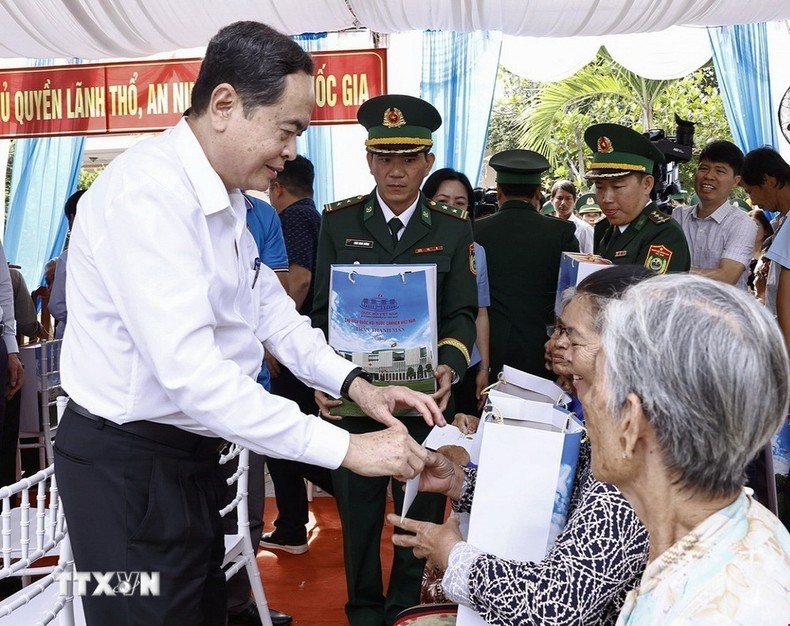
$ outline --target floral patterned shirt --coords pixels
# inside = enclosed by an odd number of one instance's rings
[[[784,626],[790,623],[790,535],[779,520],[744,491],[732,504],[708,517],[692,531],[648,565],[638,588],[629,593],[617,624],[621,626],[705,625]]]
[[[589,444],[584,442],[580,451],[573,494],[566,525],[546,557],[540,563],[509,561],[484,552],[465,542],[460,542],[452,549],[442,585],[446,598],[474,609],[490,624],[501,626],[516,624],[520,626],[552,626],[586,624],[614,624],[627,592],[637,584],[647,559],[648,547],[647,532],[628,503],[616,488],[595,479],[591,473]],[[457,511],[470,510],[476,475],[475,470],[465,470],[468,474],[462,498],[452,506]]]

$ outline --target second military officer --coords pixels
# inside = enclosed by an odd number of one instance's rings
[[[497,197],[500,209],[496,214],[477,221],[475,225],[475,240],[486,249],[491,303],[489,310],[491,380],[495,379],[503,365],[509,365],[538,376],[545,376],[544,345],[546,341],[546,326],[554,321],[553,311],[562,251],[579,252],[574,223],[540,214],[541,176],[550,166],[542,155],[529,150],[508,150],[492,156],[488,164],[496,171]]]
[[[688,271],[690,267],[690,256],[687,243],[681,228],[670,216],[660,211],[650,198],[655,179],[652,173],[655,165],[664,161],[664,156],[646,137],[627,127],[615,124],[595,124],[585,131],[585,141],[594,153],[586,175],[587,179],[594,182],[598,203],[608,223],[596,223],[596,253],[618,264],[639,264],[661,274],[671,271]]]
[[[441,125],[441,116],[431,104],[411,96],[387,95],[370,99],[359,108],[358,121],[368,129],[367,162],[377,185],[371,193],[326,205],[318,245],[313,315],[313,324],[326,332],[331,264],[359,263],[363,264],[424,263],[437,265],[438,363],[435,373],[438,385],[436,400],[444,410],[449,397],[451,383],[466,372],[474,339],[477,296],[471,227],[466,212],[429,200],[419,190],[434,162],[431,133]],[[424,561],[416,559],[410,549],[396,547],[387,595],[383,593],[380,546],[388,479],[368,478],[344,471],[334,472],[333,479],[343,530],[348,599],[345,610],[351,626],[380,626],[393,623],[395,616],[406,607],[418,604]],[[423,492],[410,508],[409,516],[441,524],[444,518],[444,498]],[[348,417],[338,423],[351,432],[367,432],[380,428],[373,419]],[[403,417],[403,421],[416,441],[422,441],[430,430],[420,418]],[[396,514],[401,511],[403,497],[402,484],[392,484]],[[325,416],[334,403],[318,392],[316,397]]]

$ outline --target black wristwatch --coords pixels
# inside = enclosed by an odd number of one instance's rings
[[[360,367],[355,367],[346,377],[341,386],[340,392],[342,397],[350,401],[351,399],[348,394],[351,384],[356,378],[360,377],[369,382],[373,382],[370,374]]]

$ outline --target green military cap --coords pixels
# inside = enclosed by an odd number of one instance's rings
[[[365,142],[368,152],[379,154],[411,154],[429,151],[433,144],[432,132],[439,128],[442,122],[440,114],[434,106],[422,99],[406,95],[389,94],[375,97],[364,102],[358,110],[357,119],[368,131],[368,138]]]
[[[580,196],[576,202],[575,209],[581,214],[593,212],[601,212],[601,210],[594,193],[585,193]]]
[[[749,212],[752,208],[745,200],[739,199],[733,199],[731,202],[733,206],[737,207],[744,211]]]
[[[551,201],[547,201],[542,205],[541,214],[544,215],[553,215],[556,213],[556,209]]]
[[[682,203],[683,204],[685,204],[686,200],[686,194],[684,193],[671,194],[670,199],[678,201]]]
[[[550,165],[544,156],[531,150],[515,149],[500,152],[492,156],[489,161],[490,167],[496,171],[496,182],[506,184],[541,184],[541,173],[549,169]]]
[[[698,196],[695,192],[691,197],[689,202],[691,206],[699,204],[699,198]]]
[[[586,130],[584,136],[585,141],[594,154],[586,175],[587,179],[612,178],[624,176],[634,172],[643,172],[652,174],[655,163],[664,163],[664,157],[660,150],[643,135],[630,128],[616,124],[594,124]]]

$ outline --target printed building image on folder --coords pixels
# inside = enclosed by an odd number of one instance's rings
[[[434,374],[437,362],[436,266],[432,264],[422,265],[354,265],[332,265],[330,280],[328,341],[338,354],[366,370],[377,385],[403,385],[428,394],[436,390]],[[345,416],[362,416],[362,412],[354,402],[344,401],[343,405],[332,410],[334,414]]]

